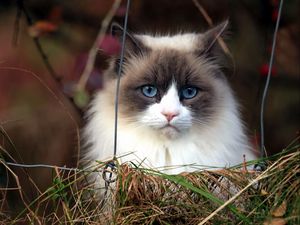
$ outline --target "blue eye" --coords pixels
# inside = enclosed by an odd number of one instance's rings
[[[142,87],[141,90],[144,96],[145,95],[147,97],[152,98],[156,96],[158,91],[156,87],[151,85],[146,85]]]
[[[197,95],[198,91],[198,89],[194,87],[187,87],[183,89],[182,88],[181,94],[182,98],[186,99],[190,99],[195,97]]]

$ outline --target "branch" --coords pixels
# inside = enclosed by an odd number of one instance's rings
[[[21,3],[18,2],[19,5],[18,5],[16,17],[14,25],[14,30],[12,44],[13,46],[17,46],[18,42],[19,33],[20,27],[20,22],[22,15],[22,8],[20,6]]]
[[[57,74],[54,69],[50,63],[48,59],[48,57],[43,49],[39,39],[38,37],[33,37],[33,40],[37,48],[48,71],[53,78],[59,83],[60,83],[61,79],[61,77],[57,75]],[[18,8],[18,12],[15,25],[16,25],[15,31],[19,32],[18,31],[19,22],[18,21],[21,16],[21,13],[24,12],[25,17],[29,26],[31,26],[33,25],[33,21],[31,17],[28,12],[23,3],[23,0],[18,0],[17,2]],[[14,42],[15,40],[16,42],[18,33],[14,35]]]
[[[85,87],[91,73],[94,67],[94,65],[97,53],[99,49],[98,47],[99,45],[102,41],[106,33],[108,27],[111,21],[119,7],[121,3],[121,0],[115,0],[114,3],[109,11],[106,15],[101,24],[101,27],[99,31],[96,39],[92,47],[89,52],[87,62],[85,67],[83,73],[82,73],[77,85],[77,90],[79,91],[84,90]]]
[[[193,0],[193,2],[200,12],[210,27],[213,27],[213,21],[207,12],[204,8],[198,1],[199,0]],[[221,37],[217,37],[217,40],[221,47],[224,52],[231,57],[232,57],[232,56],[227,46]]]

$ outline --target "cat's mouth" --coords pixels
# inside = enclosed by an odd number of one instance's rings
[[[178,128],[170,124],[168,124],[164,126],[160,129],[169,129],[172,130],[170,129],[177,131],[175,132],[180,132]]]

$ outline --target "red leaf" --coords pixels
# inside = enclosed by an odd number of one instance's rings
[[[115,55],[119,53],[121,47],[119,41],[114,37],[110,35],[106,35],[103,39],[101,43],[99,44],[99,48],[105,53],[109,55]]]
[[[58,29],[57,25],[53,23],[46,21],[37,21],[36,23],[31,26],[30,26],[28,31],[30,36],[35,37],[39,37],[39,36],[54,32]]]
[[[267,76],[269,71],[269,65],[267,64],[263,64],[260,68],[260,72],[261,76]],[[272,66],[271,75],[271,76],[275,76],[277,72],[275,68],[273,67]]]

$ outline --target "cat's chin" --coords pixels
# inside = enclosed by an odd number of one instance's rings
[[[166,126],[162,128],[161,127],[160,131],[162,135],[169,139],[175,139],[179,137],[180,136],[180,132],[179,129],[173,126]]]

